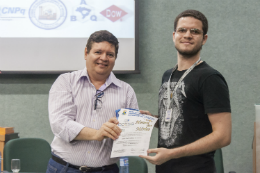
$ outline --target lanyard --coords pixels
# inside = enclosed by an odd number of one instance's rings
[[[168,97],[167,106],[167,110],[169,110],[170,104],[172,100],[174,100],[177,106],[179,112],[179,104],[177,99],[178,98],[173,96],[173,98],[171,101],[170,94],[170,83],[171,77],[175,70],[177,69],[178,65],[176,64],[173,70],[173,72],[172,72],[168,81],[168,85],[167,89],[168,95],[167,93]],[[173,94],[177,92],[176,91],[180,84],[183,80],[194,68],[201,60],[201,58],[199,58],[199,60],[194,63],[181,77],[177,83],[173,91]]]

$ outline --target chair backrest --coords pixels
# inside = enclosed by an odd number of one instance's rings
[[[18,139],[14,139],[7,142],[4,147],[4,170],[11,172],[11,160],[14,159],[20,159],[20,162],[21,168],[20,172],[46,172],[49,159],[51,158],[51,148],[48,142],[43,139],[37,138],[20,138]]]
[[[129,158],[129,173],[148,173],[148,170],[146,161],[142,158],[135,156],[131,156],[127,157]]]
[[[146,161],[142,158],[135,156],[128,156],[129,162],[129,173],[148,173],[148,170]],[[118,161],[117,165],[120,167],[120,165]]]
[[[222,154],[222,150],[221,149],[217,149],[214,156],[215,165],[217,170],[217,173],[224,173],[223,158]]]

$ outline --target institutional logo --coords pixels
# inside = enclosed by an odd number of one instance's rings
[[[62,25],[66,19],[67,15],[67,10],[65,5],[59,0],[35,0],[35,1],[31,6],[29,10],[29,17],[32,23],[36,26],[42,29],[49,30],[54,29]]]
[[[122,114],[122,115],[126,115],[126,110],[124,110]]]
[[[16,15],[17,17],[17,13],[19,15],[25,15],[25,13],[26,9],[19,7],[9,7],[3,6],[5,7],[0,7],[0,17],[3,13],[3,15],[7,14],[8,15],[14,15],[12,16]]]
[[[26,16],[25,14],[26,10],[25,8],[16,6],[17,7],[7,6],[3,6],[1,7],[0,5],[0,21],[9,21],[18,20],[26,18],[25,16]]]
[[[74,14],[70,16],[70,20],[72,21],[76,21],[85,22],[89,20],[93,21],[97,21],[97,16],[95,15],[95,11],[94,7],[93,7],[85,2],[85,0],[81,0],[80,4],[79,5],[74,7],[72,11],[72,14]]]
[[[114,5],[113,5],[109,7],[101,12],[100,12],[103,16],[107,18],[113,22],[114,22],[121,18],[127,14],[125,11]]]

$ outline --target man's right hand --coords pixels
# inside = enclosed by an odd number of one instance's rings
[[[101,141],[105,138],[110,138],[114,140],[118,138],[122,130],[116,125],[119,123],[117,119],[114,117],[110,119],[109,120],[109,121],[103,124],[100,129],[95,132],[94,139],[100,141]]]

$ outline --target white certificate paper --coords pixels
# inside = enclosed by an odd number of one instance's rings
[[[142,114],[137,110],[125,109],[120,109],[117,113],[117,117],[119,122],[118,126],[120,127],[122,131],[118,139],[113,142],[113,145],[111,154],[111,158],[117,157],[128,156],[132,156],[147,155],[147,151],[149,147],[150,139],[153,127],[156,122],[158,118],[153,117],[148,115]]]

